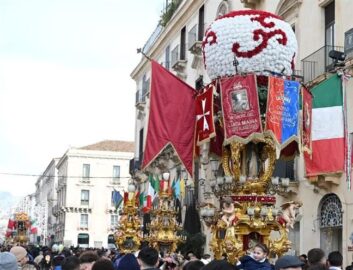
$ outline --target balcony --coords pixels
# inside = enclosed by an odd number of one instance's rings
[[[144,111],[144,110],[146,103],[146,99],[149,93],[150,85],[150,79],[147,79],[149,80],[143,82],[142,90],[137,90],[136,93],[135,100],[135,104],[136,108],[140,111]]]
[[[181,3],[183,1],[181,0],[173,0],[167,5],[165,10],[161,16],[161,18],[159,24],[164,27],[165,27],[173,16],[176,11]],[[167,2],[168,4],[168,1]]]
[[[313,53],[302,60],[302,68],[304,80],[304,84],[311,81],[323,74],[324,74],[333,68],[333,60],[328,56],[330,51],[333,50],[343,52],[343,47],[339,46],[331,46],[325,45]]]
[[[187,61],[181,57],[180,52],[180,46],[178,45],[172,50],[171,55],[171,65],[173,70],[177,72],[177,76],[178,76],[183,79],[186,79],[186,75],[185,70]]]
[[[137,90],[136,93],[136,101],[135,105],[136,107],[139,111],[143,111],[145,107],[146,102],[146,98],[144,94],[143,96],[143,91],[141,90]]]
[[[88,176],[84,176],[80,179],[80,183],[83,184],[90,184],[91,180],[90,182],[90,177]]]
[[[136,158],[131,159],[129,165],[129,172],[132,176],[133,175],[139,170],[140,170],[142,158],[141,159],[140,161],[139,159],[135,157]]]
[[[189,50],[193,56],[192,67],[193,69],[197,69],[202,62],[202,42],[198,40],[198,36],[197,31],[198,26],[196,23],[191,29],[188,34]]]
[[[114,185],[121,185],[121,181],[120,177],[113,177],[111,181],[111,184]]]

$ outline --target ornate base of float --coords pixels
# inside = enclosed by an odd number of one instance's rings
[[[253,248],[258,243],[264,243],[269,249],[271,257],[280,256],[291,248],[291,243],[288,239],[289,228],[293,226],[295,215],[295,210],[302,205],[298,202],[289,202],[283,205],[281,210],[274,207],[277,199],[273,196],[278,190],[278,178],[272,176],[274,169],[276,157],[276,149],[273,141],[269,136],[262,139],[258,139],[247,144],[233,143],[223,148],[222,167],[223,177],[211,180],[210,185],[214,193],[220,200],[221,210],[217,211],[215,206],[211,204],[205,204],[201,210],[201,215],[206,224],[211,227],[211,238],[210,245],[216,259],[226,257],[229,262],[234,263]]]
[[[179,235],[182,228],[177,222],[175,217],[177,213],[176,214],[174,203],[171,194],[166,191],[162,191],[159,195],[159,202],[158,206],[152,208],[151,213],[151,223],[147,224],[147,228],[149,231],[149,233],[144,239],[149,242],[150,246],[155,248],[159,251],[162,251],[167,253],[171,253],[176,251],[177,245],[185,240],[183,236]]]
[[[256,243],[260,242],[268,246],[271,254],[280,256],[290,248],[291,243],[288,239],[288,231],[285,224],[277,214],[277,209],[274,209],[275,197],[271,196],[259,196],[255,195],[247,196],[234,196],[227,198],[232,200],[236,207],[234,213],[230,215],[223,214],[215,225],[212,225],[212,239],[210,244],[214,254],[215,258],[220,259],[224,254],[231,263],[235,263],[237,259],[244,255],[256,245]],[[277,232],[277,237],[273,239],[273,234]]]
[[[141,242],[142,238],[141,223],[140,219],[138,215],[138,208],[135,203],[135,196],[134,192],[130,192],[128,200],[124,204],[124,206],[121,212],[121,216],[119,222],[118,230],[115,234],[116,244],[118,246],[121,253],[131,253],[137,251],[140,247]]]

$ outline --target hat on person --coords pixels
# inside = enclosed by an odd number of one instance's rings
[[[17,270],[18,268],[17,260],[16,259],[15,255],[9,252],[4,252],[0,253],[0,269],[3,270]]]
[[[286,255],[281,257],[276,261],[275,266],[275,270],[286,269],[286,268],[295,267],[300,267],[304,265],[304,261],[303,263],[298,257],[290,255]]]
[[[10,249],[10,251],[13,255],[14,254],[17,260],[17,262],[21,260],[26,257],[27,253],[26,249],[22,248],[24,247],[19,246],[15,246]]]

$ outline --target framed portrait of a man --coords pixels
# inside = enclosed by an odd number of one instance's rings
[[[232,111],[235,113],[240,113],[246,111],[250,109],[249,101],[247,93],[248,92],[244,89],[239,89],[241,90],[236,90],[231,92],[231,99]]]

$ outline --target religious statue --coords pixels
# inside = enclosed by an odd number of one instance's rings
[[[223,214],[221,218],[225,223],[227,226],[227,227],[231,226],[234,221],[236,218],[235,210],[235,206],[233,201],[232,198],[228,197],[227,197],[223,200],[222,205],[222,214]]]
[[[258,152],[257,145],[253,143],[249,143],[248,146],[246,153],[247,151],[247,160],[248,176],[250,179],[254,179],[258,178],[259,172],[259,162],[258,158],[259,156]]]
[[[289,228],[293,229],[294,227],[295,220],[296,214],[296,210],[298,209],[302,206],[302,202],[298,201],[290,201],[281,205],[282,210],[282,214],[281,218],[283,219],[286,224],[286,228],[289,229]]]

